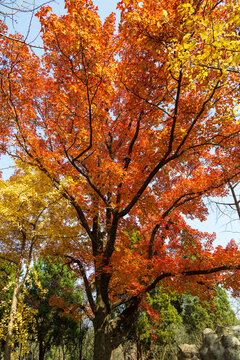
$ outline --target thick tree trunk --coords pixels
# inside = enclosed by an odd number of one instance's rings
[[[111,358],[112,350],[110,344],[109,346],[109,342],[110,338],[104,334],[96,334],[94,338],[94,360],[110,360]]]
[[[111,336],[109,332],[109,323],[108,316],[101,316],[101,313],[100,316],[96,316],[94,323],[94,360],[110,360],[113,349],[111,345]]]
[[[131,302],[128,305],[124,311],[113,320],[111,316],[111,309],[104,302],[100,296],[99,296],[97,300],[97,311],[95,311],[95,317],[93,321],[94,329],[94,360],[110,360],[112,352],[121,344],[122,344],[129,331],[136,316],[136,312],[141,299],[138,297],[133,298]]]

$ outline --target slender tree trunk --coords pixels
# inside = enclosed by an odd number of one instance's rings
[[[138,338],[136,342],[137,352],[137,360],[142,360],[143,356],[142,358],[142,347],[139,339]]]
[[[165,358],[166,353],[167,351],[167,347],[169,346],[165,345],[163,348],[163,353],[162,351],[161,359],[159,360],[164,360]]]
[[[62,347],[62,360],[65,360],[66,350],[66,348],[64,344]]]
[[[17,310],[17,299],[19,287],[20,267],[20,265],[17,270],[14,284],[14,288],[12,298],[11,306],[7,331],[6,341],[4,351],[4,360],[11,360],[11,350],[12,352],[11,345],[13,335],[14,321],[14,320]]]
[[[82,323],[80,323],[80,333],[78,341],[79,358],[78,360],[82,360],[83,348],[84,331],[84,330],[82,326]]]
[[[39,360],[44,360],[46,348],[44,345],[43,341],[40,340],[39,345]]]
[[[14,324],[14,320],[17,310],[18,299],[18,295],[20,288],[20,277],[22,266],[27,237],[24,231],[22,231],[22,236],[21,253],[18,264],[17,266],[15,279],[14,284],[14,288],[12,298],[11,306],[7,331],[6,341],[4,351],[4,360],[11,360],[11,352],[13,332]],[[30,264],[32,251],[32,247],[31,245],[30,250],[28,255],[28,259],[26,271],[22,285],[23,285],[26,279],[28,272]]]

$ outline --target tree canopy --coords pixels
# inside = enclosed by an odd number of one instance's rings
[[[57,17],[49,7],[43,7],[38,13],[42,28],[44,55],[40,58],[21,42],[0,38],[0,126],[2,151],[10,153],[45,174],[75,212],[75,217],[80,229],[76,242],[72,238],[61,251],[82,278],[89,306],[88,312],[93,321],[95,333],[95,359],[108,360],[113,349],[120,344],[143,297],[160,283],[164,289],[203,294],[205,288],[211,289],[217,281],[227,288],[239,291],[240,252],[234,240],[224,247],[213,248],[214,235],[198,231],[188,225],[187,218],[204,220],[209,213],[203,199],[213,195],[224,196],[228,191],[226,185],[230,179],[233,184],[239,180],[240,167],[238,102],[239,104],[239,1],[173,0],[163,1],[143,0],[119,1],[120,21],[117,27],[114,13],[110,14],[102,24],[96,8],[90,0],[65,0],[67,14]]]

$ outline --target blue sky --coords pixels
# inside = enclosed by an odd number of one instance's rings
[[[93,3],[97,6],[98,6],[100,17],[101,15],[101,19],[103,19],[109,14],[112,12],[115,12],[116,7],[117,3],[117,1],[115,0],[94,0]]]

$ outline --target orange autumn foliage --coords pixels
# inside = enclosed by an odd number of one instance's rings
[[[191,292],[212,287],[217,281],[239,292],[238,272],[240,268],[240,252],[234,241],[226,247],[213,247],[214,235],[199,232],[188,225],[187,218],[205,220],[208,214],[204,199],[210,196],[223,196],[227,194],[226,184],[231,179],[232,183],[239,181],[240,165],[240,146],[238,121],[240,45],[239,30],[239,5],[237,1],[214,2],[210,1],[185,1],[181,0],[161,1],[144,0],[140,2],[124,0],[117,3],[121,18],[117,27],[114,14],[110,14],[102,24],[96,8],[90,0],[66,0],[67,15],[57,17],[49,7],[41,9],[38,14],[42,27],[44,54],[41,60],[31,54],[27,47],[21,44],[6,44],[10,56],[1,48],[1,56],[7,56],[9,65],[1,65],[1,123],[8,123],[12,131],[10,151],[32,165],[37,167],[47,175],[76,211],[76,218],[82,228],[81,241],[84,246],[66,246],[65,253],[82,275],[91,311],[97,319],[101,311],[108,315],[121,304],[125,304],[124,314],[138,307],[142,297],[161,281],[166,289],[173,288],[183,292],[188,288]],[[125,316],[121,315],[110,325],[117,328]],[[3,140],[3,149],[9,145]]]

